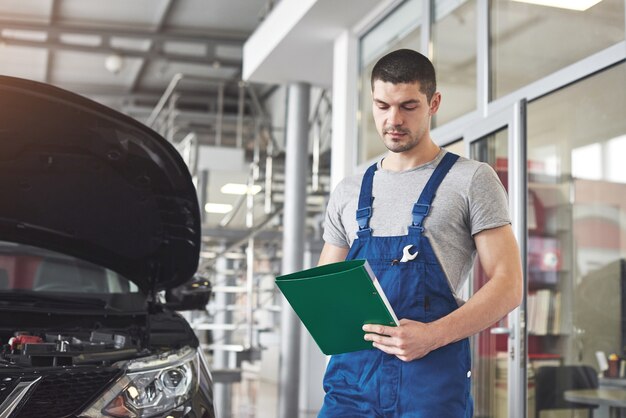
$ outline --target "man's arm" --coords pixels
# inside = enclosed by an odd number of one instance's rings
[[[423,323],[402,318],[399,327],[388,327],[380,325],[366,325],[362,328],[367,332],[365,339],[373,342],[373,346],[387,353],[395,355],[403,361],[410,361],[421,357],[438,348],[470,336],[493,324],[518,306],[521,302],[523,294],[523,285],[521,263],[518,246],[509,224],[501,227],[482,231],[474,236],[474,239],[481,264],[489,280],[463,306],[446,316],[431,323]]]
[[[349,248],[344,248],[340,247],[327,243],[325,243],[319,258],[318,266],[329,264],[336,262],[344,261],[349,251]]]

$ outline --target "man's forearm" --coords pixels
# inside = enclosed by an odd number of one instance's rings
[[[462,306],[453,312],[431,324],[437,347],[440,347],[473,335],[492,325],[518,306],[521,302],[522,296],[522,289],[521,278],[515,278],[493,277]]]

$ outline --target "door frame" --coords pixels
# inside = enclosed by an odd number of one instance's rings
[[[527,174],[526,99],[521,99],[494,114],[472,124],[462,131],[466,154],[469,158],[472,144],[477,141],[504,128],[508,129],[508,197],[513,231],[519,245],[523,271],[524,295],[520,306],[508,314],[508,320],[509,328],[495,328],[496,332],[508,333],[508,417],[527,418],[527,325],[526,313],[527,281],[526,277],[527,255],[527,224],[526,220],[527,200]]]

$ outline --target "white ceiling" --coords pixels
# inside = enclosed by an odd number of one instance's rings
[[[134,97],[148,98],[155,103],[175,73],[235,81],[240,79],[243,43],[260,23],[266,12],[268,0],[8,0],[0,0],[0,74],[47,82],[90,97],[118,109]],[[180,87],[197,96],[214,93],[214,89],[184,82]],[[105,60],[114,53],[122,57],[122,65],[118,72],[112,73],[105,68]]]
[[[282,2],[278,4],[271,15],[262,23],[254,34],[246,43],[244,49],[244,79],[252,81],[268,83],[288,83],[296,81],[305,81],[318,86],[328,87],[332,85],[332,69],[334,41],[343,31],[350,30],[375,9],[388,5],[390,0],[301,0]]]

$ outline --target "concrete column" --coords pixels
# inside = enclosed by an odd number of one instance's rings
[[[230,368],[230,353],[219,347],[230,343],[230,335],[231,331],[218,328],[212,331],[215,346],[212,361],[212,366],[214,370],[223,370]],[[219,417],[224,418],[232,418],[232,383],[214,383],[214,400]],[[214,323],[219,325],[232,323],[232,312],[227,309],[228,305],[232,303],[232,294],[225,292],[215,292],[215,304],[216,312],[214,316]],[[227,286],[231,284],[227,272],[229,261],[223,256],[217,259],[215,267],[215,282],[216,286]]]
[[[302,269],[305,237],[306,197],[306,186],[308,158],[308,124],[310,101],[310,85],[303,83],[293,83],[288,86],[288,98],[286,144],[286,156],[283,237],[283,251],[282,274],[288,274]],[[300,336],[301,322],[283,296],[281,319],[281,352],[278,408],[279,418],[293,418],[298,416],[300,355]]]
[[[352,31],[346,30],[334,41],[333,76],[332,99],[333,106],[332,113],[332,142],[331,165],[331,190],[344,178],[353,173],[357,159],[357,121],[356,117],[358,108],[358,85],[357,40]],[[362,115],[362,117],[369,117],[369,115]]]
[[[309,333],[304,330],[301,334],[301,343],[300,379],[299,418],[316,418],[322,406],[325,393],[322,384],[325,368],[327,357],[321,351]],[[317,265],[321,251],[321,245],[312,246],[309,242],[305,245],[304,264],[303,268],[310,268]]]
[[[207,215],[205,210],[205,206],[208,201],[209,175],[209,170],[199,170],[197,176],[197,187],[199,204],[200,208],[201,218],[202,223],[205,223]]]

